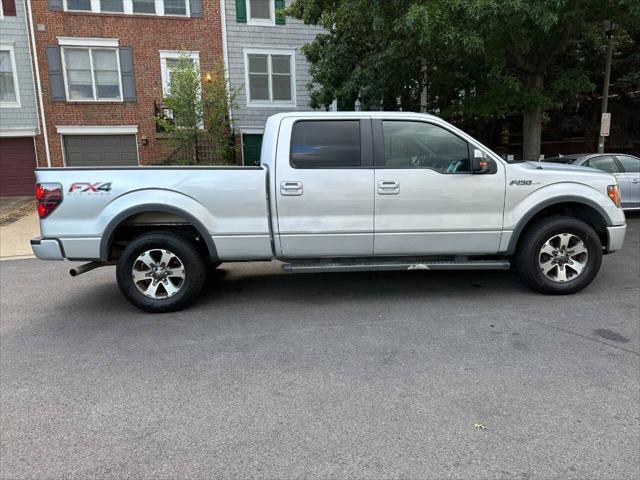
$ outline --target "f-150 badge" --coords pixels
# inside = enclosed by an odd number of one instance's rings
[[[530,180],[510,180],[512,181],[508,184],[511,185],[523,186],[534,185],[541,183],[536,181]]]

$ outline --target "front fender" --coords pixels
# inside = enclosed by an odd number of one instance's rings
[[[625,221],[624,214],[621,209],[617,208],[609,198],[595,188],[580,183],[570,182],[563,182],[545,186],[516,199],[507,192],[504,221],[503,236],[501,244],[501,250],[513,253],[519,237],[527,224],[535,215],[544,209],[554,205],[565,203],[573,203],[582,204],[597,211],[602,218],[606,226],[623,225]]]

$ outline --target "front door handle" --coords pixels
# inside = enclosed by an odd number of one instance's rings
[[[400,192],[400,181],[379,181],[377,185],[377,190],[379,195],[398,195]]]
[[[636,178],[633,178],[631,182],[635,184],[636,184],[640,183],[640,179]]]
[[[280,185],[280,191],[281,195],[286,196],[301,196],[303,193],[303,186],[302,182],[296,181],[283,181]]]

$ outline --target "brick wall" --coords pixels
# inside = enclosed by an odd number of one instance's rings
[[[157,137],[154,118],[154,101],[159,102],[162,97],[160,50],[200,51],[200,64],[203,75],[217,61],[222,61],[222,46],[219,4],[218,0],[203,0],[203,18],[164,17],[158,16],[48,11],[47,1],[32,2],[37,50],[37,57],[40,67],[50,152],[52,166],[63,166],[63,160],[60,135],[56,132],[56,125],[138,125],[138,147],[140,164],[150,164],[158,162],[167,153],[168,140]],[[121,47],[133,47],[134,73],[137,98],[135,102],[102,102],[98,103],[60,102],[52,101],[49,89],[48,68],[45,53],[45,45],[56,44],[59,37],[117,38]],[[47,166],[43,135],[37,137],[38,158],[40,166]],[[45,31],[38,31],[38,25],[44,25]],[[143,138],[147,138],[148,144],[143,146]]]

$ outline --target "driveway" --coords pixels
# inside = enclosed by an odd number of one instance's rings
[[[188,311],[156,316],[139,313],[122,299],[115,284],[113,267],[99,269],[77,278],[68,277],[69,263],[24,260],[0,262],[0,382],[1,390],[0,469],[2,478],[311,478],[378,478],[627,479],[640,476],[640,217],[631,218],[625,250],[605,258],[601,274],[588,289],[570,297],[546,297],[525,289],[511,272],[423,272],[327,274],[287,276],[274,264],[226,264],[211,280],[201,301]]]

